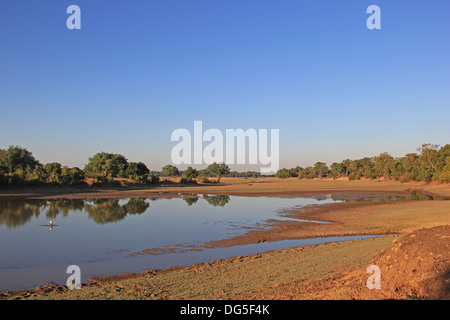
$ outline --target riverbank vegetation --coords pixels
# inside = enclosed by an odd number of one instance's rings
[[[304,168],[298,166],[290,169],[285,168],[278,170],[275,176],[280,178],[297,177],[300,179],[309,179],[329,177],[330,178],[340,178],[344,177],[350,180],[358,180],[362,178],[371,179],[383,178],[397,180],[402,182],[413,181],[422,181],[429,182],[433,181],[446,182],[450,182],[450,143],[440,148],[438,145],[424,144],[418,148],[418,153],[410,153],[402,157],[395,158],[387,153],[382,153],[377,156],[353,160],[347,159],[338,163],[336,162],[329,167],[323,162],[317,162],[312,166]]]
[[[7,149],[0,149],[0,186],[41,185],[45,184],[62,185],[86,185],[88,180],[96,185],[115,184],[119,185],[121,180],[141,184],[156,184],[163,178],[169,178],[178,177],[180,183],[186,184],[199,182],[204,183],[212,182],[208,178],[215,177],[215,182],[220,182],[221,177],[249,177],[256,178],[261,176],[260,172],[251,171],[241,172],[233,171],[225,164],[214,163],[201,170],[190,167],[184,171],[170,164],[163,167],[161,171],[152,171],[142,162],[129,162],[124,155],[112,153],[100,152],[89,158],[87,163],[83,169],[65,166],[57,162],[43,164],[33,156],[31,152],[24,148],[17,146],[11,146]],[[432,144],[424,144],[417,149],[418,153],[409,153],[402,157],[394,157],[385,152],[377,156],[352,160],[348,159],[333,163],[329,166],[324,162],[317,162],[312,166],[305,167],[285,168],[278,170],[274,176],[280,178],[296,177],[300,179],[331,178],[346,178],[350,180],[385,178],[403,182],[412,181],[430,181],[450,182],[450,143],[442,147]]]

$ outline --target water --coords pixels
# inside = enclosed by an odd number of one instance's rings
[[[297,208],[309,205],[331,203],[344,200],[329,196],[317,198],[285,197],[253,197],[210,195],[184,195],[180,198],[158,198],[63,200],[0,200],[0,290],[10,290],[35,287],[48,282],[64,284],[68,276],[66,270],[69,265],[75,264],[81,268],[83,283],[89,276],[95,276],[128,272],[141,272],[147,269],[186,265],[253,253],[332,241],[341,241],[360,237],[342,237],[290,240],[230,247],[206,249],[199,247],[208,242],[244,234],[251,229],[264,229],[269,227],[274,220],[293,220],[283,216],[282,211],[288,208]],[[296,220],[317,223],[327,223],[322,221]]]
[[[369,195],[358,195],[336,196],[338,195],[327,196],[328,198],[331,197],[332,199],[347,202],[361,202],[384,201],[405,201],[428,200],[449,200],[450,198],[441,196],[433,195],[417,190],[413,190],[407,195],[385,195],[381,194]]]

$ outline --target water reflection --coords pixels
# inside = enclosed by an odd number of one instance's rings
[[[217,206],[224,207],[230,200],[230,196],[228,195],[204,195],[203,197],[207,202],[213,206]]]
[[[15,228],[23,225],[29,221],[33,217],[38,217],[43,213],[47,219],[54,219],[68,216],[69,212],[86,212],[89,218],[98,224],[103,224],[114,223],[122,220],[129,215],[140,215],[147,211],[150,207],[150,201],[157,200],[154,198],[129,198],[125,204],[123,199],[90,199],[86,200],[82,199],[32,200],[0,200],[0,225],[4,225],[9,228]],[[209,205],[224,207],[230,200],[230,196],[224,195],[204,195],[203,197]],[[189,207],[195,204],[199,199],[198,195],[187,196],[182,198]],[[51,231],[52,226],[48,225]]]
[[[103,224],[116,222],[122,220],[128,215],[142,214],[151,207],[147,199],[131,198],[124,204],[122,199],[97,199],[85,200],[81,199],[35,200],[6,200],[0,201],[0,225],[4,225],[9,228],[15,228],[23,225],[29,221],[33,217],[38,217],[42,214],[45,214],[46,218],[55,219],[58,217],[64,217],[68,216],[69,212],[86,212],[90,218],[98,224]],[[55,225],[51,223],[48,225],[40,225],[50,227],[50,231]]]
[[[50,219],[49,224],[41,225],[39,226],[45,227],[49,227],[49,230],[52,231],[54,227],[59,226],[55,224],[54,224],[52,220],[51,221]]]
[[[15,228],[20,226],[24,224],[29,221],[32,217],[36,217],[40,216],[42,203],[31,202],[17,201],[0,201],[0,224],[5,225],[9,228]]]
[[[16,228],[23,225],[28,222],[34,217],[38,217],[43,213],[47,219],[54,219],[68,216],[70,212],[86,212],[89,218],[98,224],[103,224],[114,223],[122,220],[129,215],[140,215],[150,209],[150,202],[156,200],[156,198],[131,198],[129,199],[68,199],[46,200],[33,199],[25,200],[0,200],[0,225],[4,225],[8,228]],[[384,195],[365,195],[359,196],[351,195],[347,196],[337,195],[323,195],[315,197],[318,200],[322,200],[331,199],[335,201],[354,202],[383,201],[433,200],[448,200],[449,198],[431,195],[420,191],[411,191],[409,195],[400,196]],[[214,207],[223,207],[230,202],[230,195],[202,195],[205,202]],[[197,203],[200,197],[195,194],[186,194],[181,197],[189,207]]]
[[[183,197],[182,199],[185,201],[188,206],[192,206],[193,204],[198,203],[196,202],[200,199],[199,198],[198,196],[191,196],[187,197]]]
[[[230,200],[230,196],[228,195],[203,195],[203,199],[209,204],[215,207],[220,206],[220,207],[224,207]],[[199,199],[198,195],[185,195],[182,199],[185,201],[188,206],[192,206],[193,204],[197,203]]]
[[[133,198],[129,199],[127,203],[123,205],[120,204],[121,199],[95,199],[85,203],[84,208],[90,218],[98,224],[104,224],[108,223],[117,222],[124,219],[128,214],[142,214],[149,208],[150,204],[144,199],[137,199]]]
[[[353,202],[363,202],[384,201],[406,201],[429,200],[450,200],[450,197],[445,197],[433,195],[417,190],[412,190],[409,195],[381,195],[353,196],[331,195],[331,199],[336,201]],[[322,200],[321,198],[317,200]]]

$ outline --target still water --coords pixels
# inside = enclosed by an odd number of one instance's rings
[[[205,243],[243,234],[250,230],[268,228],[272,222],[291,218],[284,217],[282,211],[288,208],[350,200],[328,196],[316,198],[290,197],[254,197],[215,195],[184,195],[178,198],[153,198],[58,200],[0,200],[0,291],[35,287],[50,282],[65,284],[67,277],[67,266],[74,264],[81,268],[82,282],[86,282],[87,277],[128,272],[141,272],[148,269],[187,265],[271,250],[366,237],[336,237],[279,241],[221,248],[200,248]],[[325,223],[321,221],[299,220],[304,222]]]

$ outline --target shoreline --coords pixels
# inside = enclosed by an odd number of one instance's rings
[[[68,199],[134,197],[163,197],[180,193],[189,193],[227,195],[256,196],[314,196],[333,193],[338,194],[392,194],[405,195],[414,189],[438,196],[450,197],[450,184],[434,182],[402,182],[391,180],[362,180],[320,179],[300,180],[296,178],[283,179],[268,177],[259,178],[222,178],[220,183],[179,184],[178,180],[162,182],[154,185],[141,185],[112,187],[108,186],[55,186],[49,185],[0,188],[0,199],[37,197],[48,199],[64,198]]]
[[[184,273],[211,267],[218,267],[227,265],[231,265],[244,260],[262,260],[266,257],[271,256],[275,254],[288,255],[292,252],[304,251],[313,252],[317,248],[321,249],[336,246],[344,243],[350,245],[369,240],[381,240],[381,242],[389,244],[397,239],[399,235],[387,235],[382,237],[377,237],[365,239],[357,239],[302,246],[296,246],[285,249],[268,250],[263,252],[256,253],[243,256],[235,256],[223,259],[217,259],[206,262],[196,263],[191,265],[181,266],[172,266],[162,269],[148,269],[137,273],[133,272],[98,276],[88,277],[87,282],[80,285],[82,289],[88,288],[91,289],[101,288],[103,286],[120,285],[120,283],[138,279],[143,279],[151,277],[156,277],[166,275],[172,273]],[[31,298],[34,296],[39,299],[39,296],[58,294],[69,294],[70,290],[66,286],[56,284],[49,282],[33,289],[21,289],[5,291],[0,291],[0,299]]]

